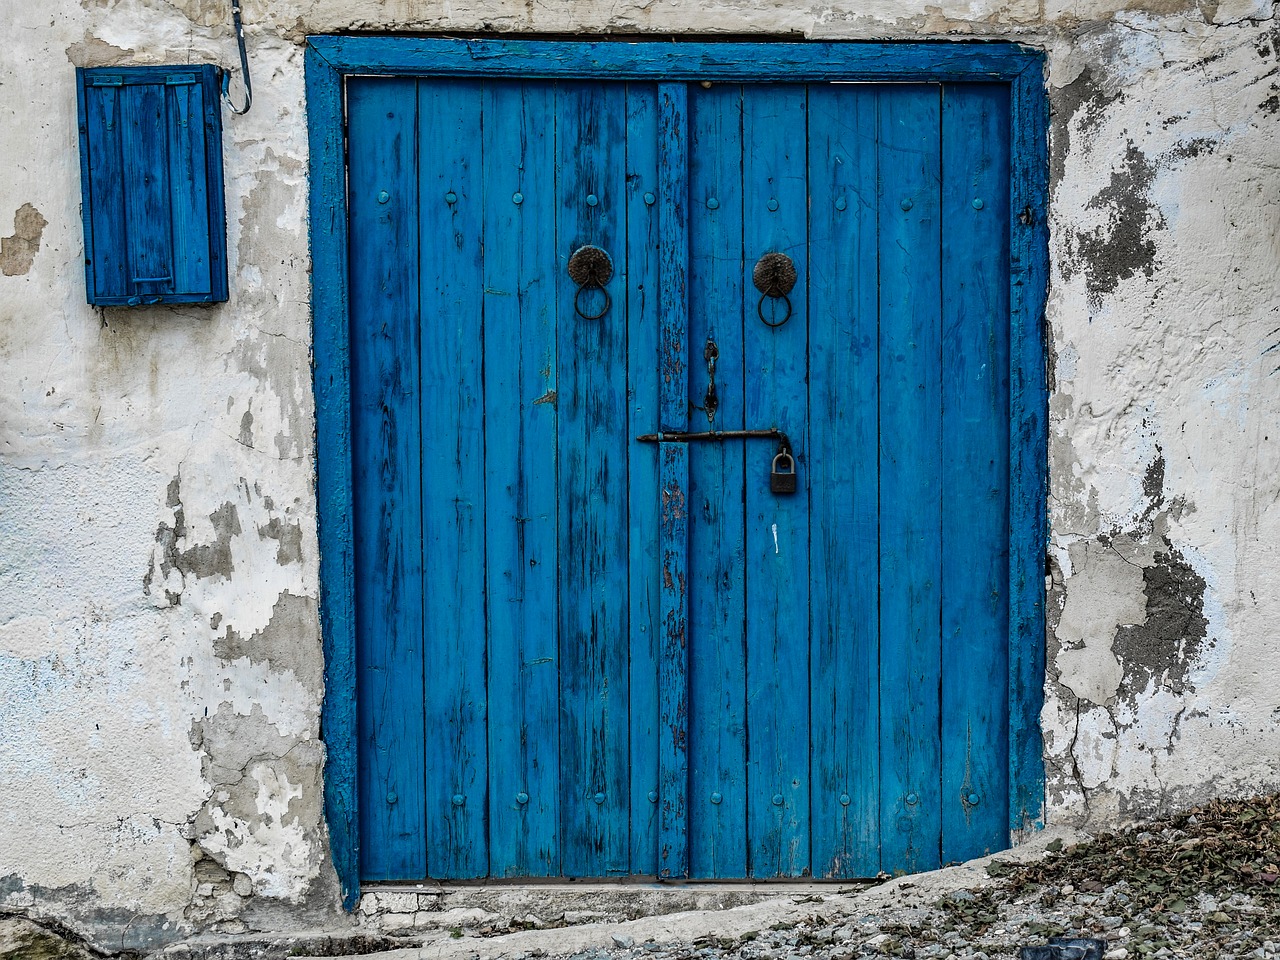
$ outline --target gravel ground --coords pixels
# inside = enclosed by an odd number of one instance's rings
[[[1017,956],[1022,945],[1045,944],[1050,937],[1067,936],[1105,939],[1108,958],[1213,958],[1217,960],[1280,958],[1280,797],[1275,795],[1230,802],[1219,802],[1120,833],[1104,835],[1073,846],[1050,844],[1045,858],[1021,865],[992,860],[987,869],[997,882],[976,890],[957,890],[930,904],[881,910],[872,915],[844,914],[824,903],[811,917],[730,938],[702,937],[691,942],[635,942],[624,934],[614,934],[612,948],[558,955],[577,960],[793,960],[846,960],[873,956],[984,960]],[[535,950],[524,957],[548,956]]]

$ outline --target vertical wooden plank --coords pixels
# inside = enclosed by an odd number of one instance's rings
[[[739,878],[747,876],[746,798],[746,663],[744,545],[744,456],[758,463],[764,451],[757,441],[694,444],[689,449],[689,753],[691,873],[698,878]],[[734,84],[718,84],[708,89],[690,89],[689,285],[689,403],[703,410],[693,410],[692,430],[744,429],[743,411],[742,126],[742,87]],[[715,344],[715,405],[709,403],[710,363],[706,356],[709,342]]]
[[[1007,848],[1009,838],[1005,810],[1008,793],[1008,627],[1008,190],[1008,89],[999,85],[949,85],[942,90],[942,237],[943,368],[942,375],[942,610],[942,862],[962,861]]]
[[[556,415],[554,258],[546,256],[545,237],[555,217],[553,89],[549,82],[486,81],[483,107],[484,257],[484,361],[488,583],[489,823],[491,877],[551,876],[559,873],[558,827],[559,697],[556,621]]]
[[[885,86],[880,95],[880,387],[880,608],[881,810],[883,870],[919,871],[938,867],[940,854],[939,736],[941,467],[940,406],[941,331],[940,326],[939,129],[940,94],[937,85]]]
[[[93,287],[89,292],[96,296],[108,296],[127,289],[128,258],[125,232],[126,228],[123,175],[124,161],[122,154],[121,99],[123,87],[98,85],[91,82],[84,90],[86,102],[87,174],[89,191],[92,198],[91,209],[85,212],[86,223],[91,227],[93,262],[91,266]]]
[[[483,204],[480,81],[431,80],[419,84],[419,294],[421,305],[421,411],[424,601],[427,625],[426,657],[427,857],[433,878],[476,878],[489,873],[486,837],[487,767],[485,628],[485,459],[483,385]]]
[[[743,112],[744,289],[748,290],[744,321],[745,377],[744,418],[751,428],[776,427],[790,434],[799,475],[799,492],[788,497],[770,493],[769,474],[774,450],[755,440],[746,451],[746,544],[749,872],[755,878],[799,876],[810,870],[809,825],[809,460],[806,434],[808,321],[806,88],[801,86],[744,87]],[[783,326],[769,327],[760,320],[750,276],[758,257],[772,251],[792,257],[799,277],[791,296],[792,316]],[[778,304],[764,304],[765,315],[771,317]]]
[[[345,910],[353,910],[359,898],[358,743],[354,552],[352,532],[352,494],[350,374],[346,195],[347,171],[343,146],[343,85],[338,72],[309,43],[304,54],[311,183],[309,202],[316,403],[317,496],[321,634],[325,662],[321,728],[325,745],[324,808],[330,847]],[[214,129],[219,121],[217,114],[205,114],[206,130]],[[222,210],[220,178],[215,209]],[[220,284],[225,288],[225,272],[219,267]]]
[[[1012,164],[1010,236],[1010,524],[1010,738],[1009,742],[1010,776],[1009,822],[1011,830],[1022,831],[1043,823],[1044,773],[1040,720],[1044,680],[1045,593],[1043,579],[1047,538],[1047,395],[1044,316],[1048,273],[1048,108],[1044,53],[1024,54],[1030,62],[1011,84],[1011,120]]]
[[[121,87],[120,97],[121,144],[124,167],[130,173],[125,179],[124,195],[127,227],[125,242],[128,254],[127,289],[129,294],[144,297],[173,290],[172,240],[168,203],[169,189],[166,153],[169,139],[164,128],[165,87],[161,84],[145,83]]]
[[[173,288],[182,294],[212,293],[210,258],[210,217],[205,154],[205,130],[202,106],[202,87],[198,82],[170,85],[166,87],[166,123],[171,145],[168,158],[168,179],[173,238]]]
[[[627,339],[625,303],[618,266],[625,251],[625,90],[621,84],[562,83],[556,91],[557,224],[558,422],[559,563],[561,700],[560,735],[562,873],[569,876],[610,876],[630,871],[627,572],[620,560],[628,540],[627,462],[630,443],[625,433]],[[568,256],[585,243],[603,248],[614,261],[615,273],[607,288],[613,304],[603,317],[591,321],[576,315],[573,284],[566,271]],[[583,296],[584,311],[595,312],[602,301],[598,293]]]
[[[876,132],[878,89],[869,85],[811,85],[809,100],[810,266],[810,415],[812,530],[811,658],[813,782],[812,817],[814,874],[820,878],[874,876],[880,869],[879,849],[878,584],[878,289]]]
[[[627,478],[631,520],[629,548],[631,872],[638,875],[657,875],[659,814],[659,646],[661,639],[659,530],[660,526],[659,467],[657,451],[632,444]],[[653,431],[659,420],[658,197],[658,105],[656,85],[632,83],[627,86],[627,228],[626,283],[628,334],[628,438]]]
[[[356,607],[360,764],[359,768],[361,875],[366,880],[405,879],[426,876],[424,824],[423,634],[419,432],[417,162],[415,154],[416,84],[411,80],[352,80],[348,87],[351,322],[351,379],[354,564],[355,587],[362,601]]]
[[[659,878],[688,877],[688,646],[687,565],[688,543],[686,496],[689,476],[687,450],[680,444],[662,444],[660,478],[662,505],[660,603],[663,623],[659,673],[660,719],[659,768],[660,779]],[[658,148],[660,229],[659,260],[660,417],[665,429],[681,429],[687,422],[687,391],[688,127],[687,87],[683,84],[660,84],[658,88],[659,110]]]

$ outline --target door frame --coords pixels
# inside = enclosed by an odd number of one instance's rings
[[[308,37],[305,52],[306,105],[310,154],[310,224],[321,629],[326,678],[320,729],[326,748],[324,795],[330,847],[346,910],[353,910],[359,898],[359,858],[353,538],[344,79],[351,75],[640,80],[658,83],[678,120],[685,82],[990,82],[1008,86],[1011,112],[1010,229],[1009,483],[1009,830],[1043,827],[1044,775],[1039,717],[1043,697],[1045,616],[1044,564],[1047,539],[1047,392],[1044,317],[1048,277],[1048,116],[1044,51],[1006,42],[826,42],[602,40],[556,41],[522,38],[453,39],[362,35]],[[671,283],[662,283],[663,414],[685,404],[687,371],[682,358],[686,304],[682,264],[667,256],[661,266]],[[663,596],[663,618],[672,656],[683,650],[684,596]],[[663,477],[683,489],[688,468],[678,444],[664,444]],[[687,200],[672,190],[664,202],[675,243],[682,241]],[[663,539],[684,536],[683,510],[663,510]],[[659,134],[677,161],[686,147],[672,124]],[[671,821],[664,830],[680,832],[684,823]]]

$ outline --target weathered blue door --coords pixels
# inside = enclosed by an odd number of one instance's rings
[[[347,81],[351,388],[358,671],[360,863],[364,880],[540,876],[849,877],[930,868],[1008,845],[1009,323],[1009,90],[1000,84],[664,84],[356,77]],[[683,433],[772,429],[788,435],[799,473],[796,494],[771,492],[772,439],[688,438]],[[798,278],[787,299],[760,294],[752,270],[767,252],[789,256]],[[601,289],[576,285],[567,262],[585,244],[607,253],[613,272]]]

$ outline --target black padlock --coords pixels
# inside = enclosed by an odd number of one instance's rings
[[[773,459],[770,477],[770,489],[773,494],[793,494],[797,492],[797,485],[798,479],[795,461],[789,450],[783,449]]]

